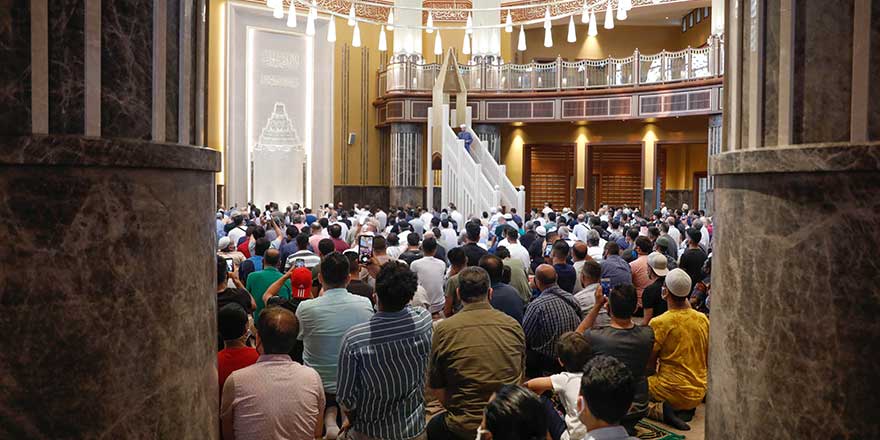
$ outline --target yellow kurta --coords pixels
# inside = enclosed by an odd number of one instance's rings
[[[706,393],[707,387],[707,367],[709,320],[704,314],[691,309],[670,310],[651,320],[649,324],[654,331],[655,339],[654,351],[658,351],[658,373],[648,378],[649,389],[652,399],[669,402],[675,409],[681,410],[695,408],[700,404]]]

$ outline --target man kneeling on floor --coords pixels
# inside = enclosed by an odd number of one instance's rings
[[[649,366],[657,365],[657,373],[647,378],[651,400],[648,417],[668,424],[679,430],[689,430],[690,426],[686,422],[691,420],[707,391],[707,367],[709,320],[704,314],[692,309],[688,299],[691,289],[691,277],[681,269],[674,269],[667,274],[663,287],[662,296],[667,301],[668,311],[650,321],[649,325],[653,329],[655,338],[654,349]]]

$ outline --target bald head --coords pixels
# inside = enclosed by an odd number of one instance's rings
[[[280,254],[278,249],[269,249],[265,251],[263,256],[264,262],[264,267],[276,267],[280,258]]]
[[[572,250],[572,257],[574,261],[580,261],[586,259],[588,252],[588,247],[586,243],[579,241],[573,245]]]
[[[546,264],[542,264],[538,266],[535,272],[535,281],[537,286],[539,290],[543,290],[557,283],[557,275],[555,269],[550,265]]]
[[[293,349],[298,333],[298,322],[296,316],[288,310],[279,306],[265,308],[260,314],[257,322],[258,340],[259,344],[262,348],[262,354],[287,354]]]

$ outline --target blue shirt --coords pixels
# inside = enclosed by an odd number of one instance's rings
[[[239,268],[239,279],[243,282],[241,283],[247,284],[247,278],[251,273],[256,272],[263,270],[263,256],[253,256],[242,262]]]
[[[296,315],[300,324],[298,339],[303,341],[304,350],[303,355],[304,364],[315,369],[321,377],[325,392],[329,394],[336,394],[338,358],[343,337],[353,326],[366,322],[373,316],[372,304],[369,299],[349,293],[346,289],[329,289],[320,297],[302,302],[297,308]]]
[[[473,139],[470,133],[466,131],[462,131],[458,134],[458,138],[464,140],[466,150],[470,153],[470,148],[471,144],[473,141]]]
[[[406,439],[418,436],[425,430],[425,413],[424,390],[427,364],[431,349],[433,331],[431,314],[421,308],[412,308],[408,306],[397,312],[378,312],[367,322],[353,326],[343,339],[339,355],[337,400],[346,409],[354,412],[353,430],[372,438],[393,439]]]
[[[601,278],[610,278],[610,284],[612,288],[622,284],[632,284],[632,278],[631,269],[628,263],[623,258],[618,255],[610,255],[601,262]]]
[[[497,283],[492,285],[492,296],[490,303],[494,309],[503,312],[514,319],[521,324],[523,319],[525,304],[516,289],[509,285],[504,283]]]

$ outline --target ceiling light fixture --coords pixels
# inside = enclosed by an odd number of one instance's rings
[[[337,40],[336,31],[335,21],[335,17],[331,16],[329,20],[327,35],[327,41],[332,43],[336,41]]]
[[[274,8],[273,13],[274,18],[279,19],[284,17],[284,15],[283,4],[279,1]]]
[[[525,51],[526,49],[526,40],[523,25],[520,25],[517,50],[520,51]]]
[[[551,19],[550,8],[548,5],[545,10],[544,23],[543,27],[547,30],[551,29],[552,27]]]
[[[380,31],[378,47],[379,52],[383,52],[387,51],[387,38],[384,25],[382,25]]]
[[[307,20],[306,31],[306,35],[313,36],[315,35],[315,21],[317,17],[317,13],[316,4],[314,0],[313,0],[311,5],[309,9],[309,12]]]
[[[621,21],[626,20],[627,16],[627,10],[625,4],[623,0],[620,0],[618,3],[617,13],[616,17],[618,21]]]
[[[394,29],[395,18],[394,15],[394,8],[390,8],[387,20],[387,26],[386,26],[389,31],[393,31]]]
[[[613,9],[611,4],[611,0],[607,0],[607,5],[605,13],[604,28],[609,30],[614,28]]]
[[[569,20],[568,30],[567,41],[570,43],[575,43],[577,40],[575,28],[575,24],[573,16],[570,16],[570,22]]]
[[[356,22],[354,27],[352,41],[352,46],[357,48],[361,47],[361,37],[358,23]]]
[[[469,55],[471,54],[471,50],[470,37],[467,32],[465,33],[463,41],[462,53],[465,55]]]
[[[597,27],[597,20],[596,16],[595,11],[591,11],[590,21],[588,31],[588,36],[594,37],[598,34]]]
[[[431,11],[428,11],[427,26],[426,32],[430,34],[431,32],[432,34],[434,30],[434,26],[433,19]]]
[[[443,54],[442,46],[442,42],[441,37],[439,29],[435,37],[434,48],[434,54],[439,56]]]
[[[508,11],[505,24],[505,32],[508,33],[512,33],[513,31],[513,25],[511,12],[509,9]]]
[[[550,29],[545,29],[544,43],[544,47],[549,48],[553,46],[552,35],[552,30]]]
[[[468,34],[472,34],[473,32],[473,21],[472,17],[470,13],[469,12],[466,21],[466,28],[465,33]]]
[[[581,19],[581,23],[584,24],[588,24],[589,22],[589,16],[590,8],[588,7],[587,0],[585,0],[583,5]]]
[[[356,23],[356,15],[355,4],[352,2],[351,6],[349,11],[347,25],[353,27]]]
[[[297,25],[297,20],[296,11],[294,6],[294,2],[291,2],[289,7],[288,14],[288,18],[286,24],[287,27],[291,28],[295,28]]]

